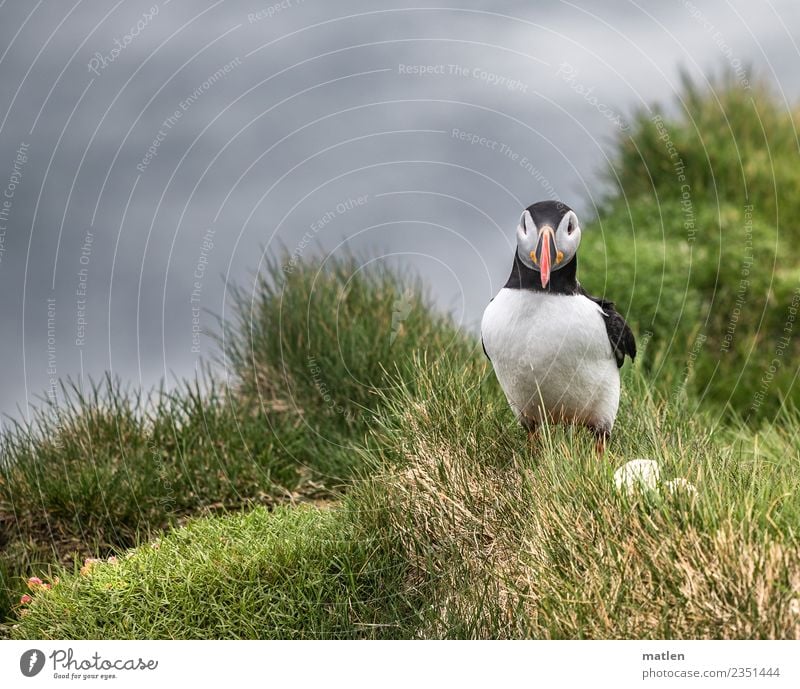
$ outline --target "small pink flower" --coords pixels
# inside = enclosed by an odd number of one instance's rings
[[[30,589],[33,589],[37,587],[42,585],[43,581],[39,578],[34,576],[35,577],[31,577],[27,580],[27,584]]]
[[[29,604],[32,600],[31,596],[27,594],[25,594],[21,596],[20,600],[20,604],[25,605]]]
[[[83,567],[81,567],[80,572],[81,575],[86,575],[90,573],[93,568],[95,564],[102,562],[102,560],[95,558],[86,558]]]
[[[43,583],[41,586],[41,588],[45,590],[49,590],[51,589],[51,585],[48,583]]]
[[[118,561],[116,556],[110,556],[109,558],[108,556],[107,562],[110,564],[117,564]]]

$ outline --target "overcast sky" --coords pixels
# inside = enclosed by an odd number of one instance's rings
[[[515,226],[522,207],[542,198],[560,198],[590,217],[611,140],[636,108],[672,101],[681,66],[700,80],[729,67],[746,80],[755,73],[771,80],[790,103],[800,97],[800,15],[796,0],[739,1],[705,0],[484,2],[428,2],[169,0],[0,0],[0,361],[3,365],[0,411],[19,416],[55,377],[94,378],[109,370],[134,384],[147,386],[189,375],[214,344],[196,329],[208,330],[229,301],[226,285],[249,286],[264,257],[284,246],[291,252],[333,251],[348,246],[384,261],[413,265],[428,280],[439,303],[468,328],[475,329],[485,304],[507,278]]]

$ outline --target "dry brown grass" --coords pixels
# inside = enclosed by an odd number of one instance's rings
[[[615,452],[598,462],[592,451],[590,437],[553,428],[534,457],[527,452],[522,434],[511,426],[500,433],[505,439],[489,445],[486,425],[492,423],[493,411],[453,421],[458,433],[452,435],[440,421],[450,411],[441,392],[400,405],[397,428],[388,431],[394,440],[392,460],[357,493],[362,516],[409,565],[408,590],[426,600],[417,632],[420,637],[545,638],[800,638],[800,548],[795,538],[757,517],[764,508],[754,494],[740,493],[720,462],[736,462],[730,452],[723,458],[709,435],[704,446],[691,446],[699,456],[673,458],[675,467],[694,465],[695,473],[705,476],[699,499],[661,494],[625,498],[614,490],[610,472],[623,460]],[[665,410],[649,409],[665,455],[677,455],[690,445],[671,437]],[[699,428],[686,427],[687,434],[701,434]]]

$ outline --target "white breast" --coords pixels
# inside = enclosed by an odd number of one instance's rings
[[[547,418],[558,421],[583,423],[610,432],[617,412],[620,391],[619,374],[605,327],[604,317],[599,306],[583,295],[559,295],[526,290],[504,288],[487,307],[483,316],[481,330],[485,349],[492,363],[499,382],[515,412],[537,422]]]

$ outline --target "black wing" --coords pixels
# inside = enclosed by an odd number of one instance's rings
[[[486,350],[485,345],[482,334],[481,332],[481,343],[484,354],[491,363],[491,359],[488,354]],[[489,303],[490,303],[494,300],[494,296],[490,301]]]
[[[481,337],[481,342],[483,350],[484,353],[488,361],[489,360],[491,363],[491,360],[486,350],[485,346],[482,335]]]
[[[636,355],[636,344],[634,336],[630,328],[622,316],[615,309],[614,303],[604,299],[591,296],[581,287],[579,292],[600,306],[604,314],[607,333],[618,367],[622,367],[626,354],[633,361]]]

